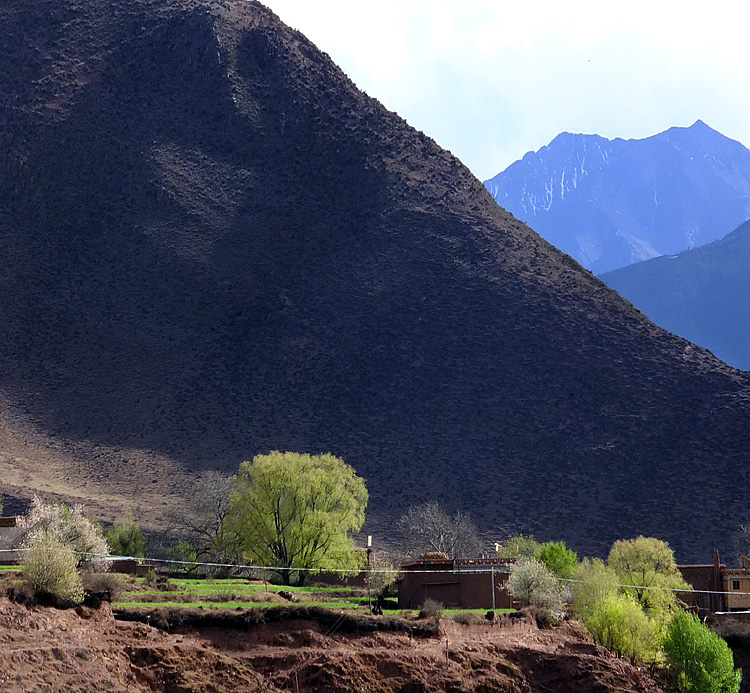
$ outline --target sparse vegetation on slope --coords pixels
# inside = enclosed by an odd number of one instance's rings
[[[641,533],[665,535],[687,561],[727,542],[714,518],[739,516],[746,510],[745,460],[750,444],[750,379],[650,323],[624,300],[500,208],[460,161],[355,87],[329,58],[258,3],[211,0],[115,0],[107,3],[72,0],[6,1],[1,8],[3,98],[0,108],[0,250],[2,254],[0,403],[9,494],[47,487],[69,498],[79,494],[110,522],[128,505],[144,526],[164,525],[163,500],[189,494],[197,471],[231,472],[248,456],[274,449],[332,450],[369,481],[371,532],[385,531],[404,509],[431,498],[463,512],[482,507],[481,530],[521,523],[514,531],[564,533],[577,551],[602,552],[616,537]],[[683,486],[702,489],[699,505],[674,489]]]

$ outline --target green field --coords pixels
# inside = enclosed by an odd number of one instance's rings
[[[293,603],[306,606],[317,605],[332,608],[357,609],[367,609],[367,594],[361,589],[338,587],[297,586],[286,587],[242,579],[200,579],[180,578],[172,579],[157,585],[154,579],[119,577],[120,587],[119,593],[112,605],[124,607],[128,606],[151,607],[165,606],[174,607],[200,607],[239,608],[274,606]],[[294,602],[279,595],[280,590],[294,595]]]

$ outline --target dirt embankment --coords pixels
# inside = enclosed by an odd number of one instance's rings
[[[635,667],[591,643],[574,623],[543,631],[528,623],[464,626],[444,620],[437,636],[423,637],[411,632],[343,632],[334,622],[306,619],[259,623],[236,627],[182,625],[169,634],[149,624],[116,620],[109,607],[63,611],[47,608],[29,608],[1,599],[0,608],[0,689],[4,691],[166,691],[170,692],[225,691],[314,691],[318,692],[441,691],[519,691],[523,692],[644,691],[655,693],[663,689]]]

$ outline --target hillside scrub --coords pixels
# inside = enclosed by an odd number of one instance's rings
[[[631,661],[640,660],[655,664],[660,658],[660,632],[659,623],[650,619],[639,602],[633,597],[623,592],[616,571],[599,559],[585,558],[578,567],[571,582],[574,613],[586,627],[594,641],[621,656],[628,657]]]
[[[659,624],[647,616],[640,604],[627,594],[608,594],[596,602],[584,612],[582,619],[595,641],[618,655],[627,657],[632,661],[640,660],[649,663],[656,663],[661,661],[660,637]]]
[[[734,670],[732,654],[727,644],[693,616],[678,608],[675,593],[675,589],[690,589],[677,570],[672,550],[664,541],[640,536],[635,539],[618,541],[612,546],[607,564],[599,559],[584,559],[578,567],[571,583],[574,613],[583,623],[595,641],[618,655],[645,662],[653,666],[667,662],[675,673],[682,690],[706,693],[737,693],[741,672]]]
[[[617,576],[613,569],[606,565],[603,560],[596,558],[585,558],[579,565],[574,574],[570,584],[571,588],[573,609],[575,614],[583,620],[588,611],[605,598],[618,594],[620,590]]]
[[[25,584],[33,591],[35,600],[50,601],[61,606],[80,603],[85,595],[80,571],[107,571],[109,551],[100,526],[83,516],[83,507],[78,505],[71,507],[65,504],[48,503],[35,496],[27,514],[18,520],[19,534],[17,543],[24,551],[22,566]]]

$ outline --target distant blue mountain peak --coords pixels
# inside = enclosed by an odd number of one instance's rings
[[[688,127],[675,127],[643,139],[610,139],[594,134],[561,133],[536,152],[530,152],[484,184],[498,203],[530,226],[549,241],[595,272],[599,273],[664,254],[671,254],[715,240],[750,217],[750,151],[740,143],[723,136],[700,119]]]

